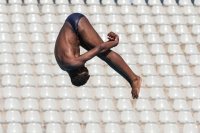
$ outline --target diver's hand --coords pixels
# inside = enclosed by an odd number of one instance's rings
[[[115,41],[116,43],[117,45],[119,41],[119,39],[118,35],[113,32],[109,32],[107,36],[110,42],[111,41]]]

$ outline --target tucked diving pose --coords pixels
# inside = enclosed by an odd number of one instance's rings
[[[128,81],[132,89],[131,93],[133,98],[138,98],[139,93],[142,80],[141,78],[132,72],[132,71],[119,54],[118,54],[110,49],[118,45],[119,39],[118,35],[113,32],[108,33],[107,38],[108,36],[108,41],[105,43],[94,29],[88,20],[83,14],[78,13],[74,13],[68,16],[59,33],[56,41],[55,48],[54,52],[56,60],[61,69],[67,72],[71,79],[72,84],[76,86],[81,86],[85,84],[88,80],[90,76],[88,70],[85,66],[86,62],[96,56],[97,56],[108,64],[112,68],[122,76]],[[88,51],[81,55],[80,54],[80,46],[81,46]]]

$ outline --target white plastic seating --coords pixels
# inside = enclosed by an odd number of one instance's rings
[[[106,33],[107,34],[108,33],[108,29],[106,25],[104,24],[97,24],[94,26],[94,30],[95,29],[97,33]]]
[[[196,40],[197,43],[200,44],[200,35],[198,33]]]
[[[122,19],[121,21],[120,15],[110,14],[110,16],[109,14],[107,18],[109,18],[107,20],[108,24],[122,24]]]
[[[147,38],[147,42],[150,44],[161,44],[162,42],[160,38],[159,34],[148,34]]]
[[[1,54],[0,55],[0,64],[14,64],[14,60],[12,54],[8,53],[3,53]]]
[[[18,99],[10,98],[9,99],[5,99],[4,102],[4,110],[7,110],[5,111],[10,110],[21,110],[21,107]]]
[[[197,13],[194,7],[192,6],[184,6],[183,10],[183,14],[186,15],[196,15]]]
[[[134,112],[135,111],[122,111],[121,115],[120,120],[122,123],[137,123],[138,121],[136,116]]]
[[[194,55],[190,55],[189,60],[190,65],[199,65],[200,63],[200,55],[198,54],[192,54]]]
[[[165,87],[175,87],[179,86],[178,80],[177,80],[176,76],[165,76],[164,78],[164,82],[163,82]]]
[[[40,75],[42,76],[38,76],[37,80],[38,78],[38,86],[42,87],[45,86],[53,86],[53,82],[51,76],[47,75]]]
[[[198,99],[193,99],[191,108],[192,108],[193,111],[200,111],[200,100]]]
[[[106,15],[113,14],[119,14],[119,13],[115,5],[106,5],[104,9],[104,11]]]
[[[124,79],[120,76],[116,75],[117,76],[111,76],[110,83],[111,86],[114,87],[120,87],[118,86],[125,87],[126,85],[126,83]]]
[[[102,131],[102,129],[101,129],[99,124],[97,123],[89,123],[86,125],[85,132],[86,133],[88,133],[92,132],[101,133]]]
[[[131,41],[130,39],[131,43],[135,43],[133,44],[138,43],[136,44],[141,44],[145,43],[145,41],[142,35],[143,34],[132,34],[131,37]]]
[[[156,99],[154,105],[154,109],[157,111],[167,110],[171,110],[168,102],[166,99]]]
[[[103,12],[100,5],[93,5],[89,6],[89,14],[93,15],[94,13],[94,15],[97,14],[103,14]]]
[[[47,53],[47,51],[45,45],[42,43],[34,43],[32,48],[32,52],[35,54],[43,53]]]
[[[199,99],[200,97],[200,90],[197,88],[187,88],[186,95],[187,98],[190,99]]]
[[[9,28],[8,24],[4,23],[1,23],[0,26],[0,31],[3,32],[10,32],[10,28]]]
[[[28,64],[32,64],[31,58],[29,54],[23,53],[19,54],[18,53],[17,59],[17,63],[20,64],[25,64],[23,63]]]
[[[151,49],[151,53],[154,54],[166,54],[165,50],[163,46],[164,45],[156,44],[152,44]]]
[[[161,6],[162,5],[160,0],[152,0],[147,3],[151,6]]]
[[[152,7],[152,14],[155,15],[163,15],[164,14],[165,16],[166,13],[163,7],[164,6],[156,5]]]
[[[131,4],[129,0],[121,0],[117,1],[117,4],[122,6],[123,5],[130,5]]]
[[[38,111],[27,111],[25,112],[24,121],[26,123],[41,123],[41,119],[40,115]]]
[[[189,55],[194,54],[199,54],[199,53],[198,49],[196,45],[188,44],[186,46],[185,44],[185,49],[184,50],[185,54]]]
[[[168,97],[171,99],[184,99],[185,97],[181,89],[177,87],[173,87],[169,89]]]
[[[0,17],[0,22],[3,23],[9,23],[11,21],[8,19],[8,15],[6,14],[2,14],[1,12]]]
[[[132,54],[131,46],[128,44],[121,44],[119,45],[118,45],[117,49],[117,53],[121,55],[124,54]]]
[[[175,99],[173,105],[173,109],[177,111],[188,110],[189,110],[189,108],[187,104],[186,100],[179,99]]]
[[[173,6],[168,6],[167,11],[168,14],[171,15],[181,15],[182,13],[179,7],[180,6],[175,6],[177,5]],[[173,1],[175,0],[171,0]]]
[[[20,86],[24,87],[25,86],[35,86],[35,81],[33,76],[31,75],[22,75],[20,78]]]
[[[21,75],[33,75],[33,70],[30,64],[20,64],[18,67],[18,74]]]
[[[23,104],[23,109],[26,110],[37,110],[38,112],[39,108],[39,105],[37,100],[35,99],[24,99]]]
[[[89,18],[91,18],[90,21],[92,24],[107,24],[107,21],[103,15],[99,14],[94,14],[96,15],[93,15]]]
[[[23,5],[17,4],[12,4],[10,7],[10,13],[13,14],[23,14],[24,12],[22,6]]]
[[[192,25],[199,25],[200,23],[200,19],[198,15],[189,15],[187,21],[188,19],[187,24]]]
[[[186,23],[186,22],[182,15],[173,15],[171,19],[172,26],[173,25],[185,25]]]
[[[63,24],[64,23],[66,19],[70,14],[66,14],[68,13],[64,14],[60,14],[58,17],[58,20],[60,24]]]
[[[139,25],[140,23],[138,19],[135,15],[128,14],[124,16],[124,22],[123,20],[124,24],[128,25],[132,24]]]
[[[162,86],[162,84],[159,79],[158,76],[148,76],[145,81],[147,82],[145,82],[146,86],[151,87],[158,87]]]
[[[163,128],[164,132],[165,133],[170,133],[168,132],[178,133],[179,131],[179,129],[177,125],[176,124],[168,123],[164,125],[164,130]]]
[[[42,8],[41,12],[44,14],[55,14],[55,10],[53,5],[50,5],[46,4],[48,5],[43,5]]]
[[[163,90],[163,88],[159,88],[157,87],[155,88],[151,88],[150,93],[150,98],[155,99],[165,99],[166,98],[165,94]]]
[[[121,16],[122,15],[131,14],[135,14],[135,12],[132,7],[131,5],[122,5],[120,9]]]
[[[60,75],[56,77],[56,81],[54,82],[56,82],[56,86],[61,87],[67,86],[71,86],[72,84],[70,81],[70,79],[68,75]]]
[[[160,130],[157,124],[151,123],[147,123],[149,124],[145,124],[144,131],[144,133],[152,132],[155,133],[159,133],[160,131]]]
[[[63,119],[64,123],[80,123],[81,122],[77,112],[75,111],[66,111],[65,110]]]
[[[144,1],[146,0],[136,0],[132,3],[137,6],[142,5],[146,5],[148,4]]]
[[[175,65],[183,65],[187,64],[186,60],[184,55],[180,54],[175,55],[175,53],[172,58],[172,64]]]
[[[200,65],[196,65],[194,68],[194,73],[196,76],[200,76],[200,71],[199,73]]]
[[[128,123],[125,125],[124,132],[125,133],[134,132],[132,133],[136,132],[134,133],[140,133],[141,131],[141,130],[138,124],[134,123]]]
[[[99,86],[103,87],[104,85],[104,87],[109,85],[107,83],[105,77],[101,76],[94,76],[92,79],[91,84],[95,87],[99,87]]]
[[[76,104],[74,99],[62,99],[61,103],[61,107],[60,105],[62,111],[73,110],[77,110]]]
[[[116,5],[115,1],[113,0],[102,0],[101,4],[102,2],[102,5]]]
[[[159,32],[161,35],[173,33],[173,31],[170,25],[160,25]]]
[[[125,31],[122,25],[116,24],[110,26],[110,30],[116,33],[125,34]]]
[[[178,25],[176,26],[175,33],[179,35],[186,34],[185,37],[187,37],[188,39],[192,39],[190,35],[188,37],[187,34],[189,34],[189,30],[188,30],[188,27],[186,25]],[[182,39],[184,39],[184,37],[182,36],[181,41],[182,41]],[[184,41],[184,40],[183,41]],[[185,40],[186,41],[186,40]],[[193,40],[192,41],[193,41]],[[190,42],[189,42],[190,43]]]
[[[189,34],[181,34],[180,41],[180,43],[185,44],[194,44],[195,43],[193,37]]]
[[[120,111],[133,110],[132,104],[131,104],[130,100],[126,99],[119,99],[117,103],[117,109]]]
[[[194,87],[198,86],[198,85],[194,77],[192,76],[183,76],[181,80],[181,85],[184,87]]]
[[[157,75],[155,68],[153,65],[145,65],[143,66],[142,67],[142,75],[144,76]]]
[[[56,24],[46,24],[45,27],[45,32],[48,33],[53,33],[51,32],[55,33],[58,33],[59,32],[58,25]]]
[[[151,13],[149,7],[147,6],[139,5],[141,6],[137,6],[136,9],[136,13],[139,15],[150,15]]]
[[[168,47],[168,51],[167,49],[168,54],[172,55],[175,54],[183,54],[181,49],[179,45],[175,44],[170,44]]]
[[[86,4],[91,6],[92,5],[100,5],[100,1],[92,0],[87,0],[86,3]]]
[[[23,87],[21,90],[21,97],[25,99],[28,98],[38,99],[36,98],[38,97],[36,91],[34,87]]]
[[[91,92],[90,89],[91,88],[85,87],[81,87],[77,89],[77,98],[80,99],[84,99],[84,98],[88,99],[92,99],[92,97],[93,97]]]
[[[44,117],[43,118],[45,123],[60,123],[61,122],[59,114],[57,111],[47,111],[45,112],[44,113]]]
[[[79,123],[68,123],[66,127],[66,131],[65,129],[66,133],[82,133],[82,131],[81,127]]]
[[[40,14],[29,14],[27,17],[27,22],[30,23],[41,23],[42,21],[40,16],[38,15]]]
[[[155,123],[157,121],[153,112],[154,111],[142,111],[140,114],[140,122],[143,123]]]
[[[9,133],[13,133],[17,131],[19,133],[23,133],[22,125],[19,123],[8,123],[7,125],[6,132]]]
[[[15,51],[17,54],[22,53],[29,53],[30,52],[29,47],[27,43],[17,43],[15,47]]]
[[[41,124],[39,123],[28,123],[27,125],[26,132],[32,132],[43,133]]]
[[[74,12],[81,13],[85,15],[89,14],[88,13],[87,9],[85,5],[74,5],[73,9],[71,10]]]
[[[52,70],[53,68],[53,73],[55,76],[62,75],[66,75],[67,73],[61,69],[58,65],[59,64],[57,64],[53,65],[53,66]]]
[[[170,64],[168,57],[166,54],[157,54],[155,58],[155,63],[158,65],[166,65]]]
[[[46,14],[44,15],[43,16],[43,21],[45,24],[52,23],[58,23],[57,19],[55,15],[56,14]]]
[[[197,115],[197,119],[196,119],[199,124],[200,122],[200,112],[198,112]]]
[[[192,28],[192,34],[198,35],[199,33],[200,35],[200,26],[198,25],[193,25]]]
[[[39,14],[40,13],[39,10],[38,6],[34,4],[29,4],[31,5],[26,5],[26,14]]]
[[[184,1],[180,1],[179,4],[181,6],[192,6],[193,5],[191,1],[190,0],[186,0]]]
[[[176,121],[176,120],[172,112],[173,111],[161,111],[159,114],[159,121],[162,123],[175,123]]]
[[[51,133],[58,132],[62,133],[62,129],[60,124],[58,123],[48,123],[46,129],[46,133]]]
[[[5,118],[5,122],[8,123],[13,123],[11,122],[16,123],[21,123],[22,122],[22,118],[19,111],[10,110],[12,111],[7,111],[5,115],[6,115]]]
[[[57,9],[57,13],[60,14],[71,14],[71,10],[69,5],[63,4],[59,4]],[[68,1],[67,0],[67,2],[68,2]]]
[[[99,123],[100,121],[98,116],[96,112],[94,111],[84,111],[82,121],[83,119],[83,123]]]
[[[155,23],[158,25],[170,25],[170,21],[169,21],[167,16],[165,15],[157,15],[156,18]]]
[[[99,87],[95,89],[95,98],[98,99],[105,99],[103,98],[107,99],[111,98],[111,95],[107,87]],[[114,93],[114,94],[116,97],[117,99],[118,97],[118,95]],[[120,93],[122,96],[123,94],[122,92],[122,94]]]
[[[193,117],[190,111],[180,111],[178,114],[178,121],[181,123],[194,123],[195,122]]]
[[[88,65],[102,65],[102,61],[97,57],[95,55],[95,57],[88,61]]]
[[[158,70],[160,75],[162,76],[175,75],[171,65],[161,65],[160,67],[159,65],[159,70]]]
[[[67,98],[71,98],[71,99],[75,98],[75,96],[71,88],[69,87],[60,87],[58,90],[58,98],[63,99]]]
[[[139,98],[144,99],[148,99],[149,97],[146,92],[145,88],[141,87],[143,88],[140,89]],[[129,94],[130,94],[130,93],[129,92]]]
[[[38,4],[38,1],[36,0],[26,0],[28,1],[24,1],[25,6],[26,5],[29,4],[33,5],[31,4],[35,5],[33,4]]]
[[[32,33],[31,35],[31,39],[30,39],[32,43],[44,43],[45,42],[44,37],[45,36],[41,33]]]
[[[177,68],[177,72],[176,73],[180,76],[188,75],[192,75],[191,71],[190,70],[189,66],[185,65],[179,65]]]
[[[94,101],[91,99],[81,99],[79,105],[79,109],[82,111],[91,111],[96,110],[96,106],[94,105]]]
[[[47,4],[53,4],[53,1],[51,0],[40,0],[40,4],[44,5]]]
[[[23,14],[12,14],[11,18],[11,22],[14,23],[25,23],[25,19]]]
[[[143,32],[144,34],[151,34],[154,35],[153,37],[156,35],[156,29],[154,25],[144,25],[144,27],[143,27]],[[149,38],[148,38],[149,41]],[[157,38],[160,39],[160,38]],[[157,36],[156,36],[157,37]],[[158,37],[159,37],[159,36]]]
[[[41,107],[43,111],[54,110],[59,110],[59,108],[55,99],[43,99],[41,102]]]
[[[146,45],[144,44],[135,44],[133,51],[135,54],[148,54],[149,53]]]
[[[140,54],[138,58],[138,64],[141,65],[146,65],[153,64],[153,62],[150,55],[148,54]]]
[[[26,33],[15,33],[14,36],[14,42],[17,43],[26,42],[24,43],[28,42],[28,39]]]
[[[0,13],[7,14],[8,14],[8,12],[7,8],[5,4],[0,4]]]
[[[39,54],[35,54],[34,59],[35,64],[49,64],[48,58],[46,54],[40,53]]]
[[[2,90],[2,96],[4,99],[9,98],[14,98],[18,99],[19,98],[19,94],[16,88],[14,87],[4,87]]]
[[[175,34],[166,34],[165,33],[163,42],[167,44],[177,44],[178,42],[177,38],[176,38]]]
[[[101,111],[105,111],[114,110],[114,108],[115,110],[114,105],[111,99],[100,99],[98,106],[98,109]]]
[[[55,43],[58,35],[58,33],[50,33],[47,35],[47,39],[48,43]]]
[[[140,27],[137,25],[127,25],[127,30],[125,31],[129,34],[134,34],[141,33]]]
[[[148,99],[138,99],[136,102],[135,108],[137,108],[135,109],[139,111],[152,110],[152,107]]]
[[[198,133],[199,131],[197,125],[192,123],[185,123],[183,126],[183,133],[191,132],[192,133]]]
[[[105,127],[105,133],[109,133],[113,132],[117,133],[121,133],[121,131],[120,127],[118,123],[107,123]]]
[[[2,82],[1,80],[2,86],[17,86],[17,84],[16,77],[12,75],[4,75],[2,78]]]
[[[44,99],[53,98],[51,99],[57,98],[57,97],[53,88],[51,87],[43,87],[41,88],[40,89],[40,93],[39,91],[40,95],[40,98]]]
[[[19,32],[23,32],[21,33],[26,32],[26,28],[24,24],[22,23],[15,23],[17,24],[13,24],[12,32],[16,33]],[[4,28],[6,28],[5,26]]]
[[[118,121],[118,119],[116,113],[113,111],[104,111],[102,114],[101,121],[104,123],[117,123]]]
[[[142,25],[151,24],[155,24],[154,20],[151,15],[140,15],[139,18],[139,20]]]
[[[1,75],[15,75],[16,73],[15,66],[14,68],[13,64],[2,64],[1,69],[0,68]]]

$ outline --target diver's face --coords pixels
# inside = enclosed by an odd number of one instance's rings
[[[84,66],[78,69],[75,69],[71,71],[70,72],[70,76],[73,77],[78,75],[89,74],[88,69]]]

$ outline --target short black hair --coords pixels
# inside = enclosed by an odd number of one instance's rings
[[[71,80],[72,84],[78,87],[79,87],[85,84],[88,80],[90,76],[91,75],[85,74],[81,75],[79,75],[72,77],[71,76]]]

